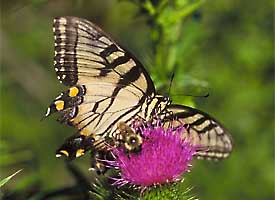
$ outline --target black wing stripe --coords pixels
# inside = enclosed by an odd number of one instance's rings
[[[207,119],[203,117],[200,118],[189,124],[192,126],[197,126],[203,124],[203,121],[204,123]],[[193,116],[194,116],[194,115],[193,114]]]
[[[127,63],[130,59],[130,58],[126,56],[121,56],[123,57],[118,57],[117,59],[113,60],[113,62],[105,66],[107,67],[103,68],[106,70],[104,71],[102,70],[99,76],[107,76],[108,72],[109,73],[113,71],[109,71],[107,70],[113,69],[118,66],[122,64],[123,64]],[[121,76],[121,75],[119,72],[118,74]]]
[[[126,56],[121,56],[123,57],[119,57],[113,61],[110,65],[114,68],[122,64],[123,64],[127,63],[130,59],[130,57]]]
[[[194,113],[182,111],[178,113],[177,112],[177,116],[180,118],[186,118],[194,116]]]
[[[197,129],[198,133],[202,134],[211,130],[212,130],[218,126],[219,125],[216,125],[212,123],[207,126],[205,126],[202,130],[198,130]]]
[[[112,44],[106,48],[101,52],[100,51],[100,56],[104,57],[108,57],[110,55],[114,52],[119,51],[119,50],[115,44]]]

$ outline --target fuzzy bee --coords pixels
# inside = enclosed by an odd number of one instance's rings
[[[138,131],[136,131],[124,122],[119,122],[117,125],[116,138],[115,145],[118,146],[123,146],[124,148],[126,153],[134,152],[136,153],[140,151],[142,146],[142,137]]]

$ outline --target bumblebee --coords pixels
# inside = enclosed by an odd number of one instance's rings
[[[136,153],[140,151],[142,146],[142,136],[132,128],[124,122],[119,122],[117,125],[117,132],[116,130],[117,138],[116,146],[120,146],[122,145],[127,153],[133,152]]]

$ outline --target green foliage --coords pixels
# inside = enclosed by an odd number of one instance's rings
[[[154,3],[150,1],[141,1],[137,4],[139,7],[140,13],[144,16],[146,16],[147,22],[150,28],[150,32],[152,43],[152,47],[154,56],[154,60],[150,68],[154,82],[159,89],[168,88],[167,84],[173,73],[178,74],[184,74],[185,70],[185,66],[181,62],[179,51],[180,52],[183,46],[178,44],[183,42],[182,33],[183,28],[182,28],[184,20],[188,18],[191,14],[198,10],[204,1],[205,0],[197,0],[193,1],[189,0],[179,1],[168,1],[165,0]],[[186,98],[182,100],[178,102],[187,105],[193,105],[191,98]],[[171,92],[179,94],[182,88],[174,88]],[[160,93],[168,93],[167,89]]]
[[[147,190],[142,194],[142,198],[140,199],[147,200],[156,200],[160,199],[167,200],[194,200],[196,196],[192,196],[190,187],[189,189],[184,181],[179,181],[181,182],[173,183],[169,183],[164,185],[153,187]]]
[[[100,26],[134,53],[145,64],[161,94],[167,94],[172,73],[176,73],[170,93],[173,102],[192,105],[211,114],[221,121],[233,135],[235,146],[231,157],[227,160],[219,162],[195,161],[193,169],[185,179],[186,185],[194,186],[192,192],[202,199],[221,199],[225,200],[238,199],[272,199],[274,192],[274,77],[273,4],[269,1],[263,3],[255,0],[234,1],[164,0],[117,1],[113,0],[96,1],[86,0],[65,0],[49,1],[43,0],[21,1],[2,1],[2,21],[1,38],[2,56],[0,85],[1,89],[1,149],[0,165],[1,177],[7,177],[18,169],[25,168],[15,181],[10,181],[1,188],[5,198],[14,199],[40,199],[46,196],[59,199],[72,199],[84,193],[80,186],[80,182],[64,164],[63,160],[54,158],[54,153],[65,138],[76,131],[71,128],[66,128],[51,119],[40,121],[48,104],[63,88],[56,80],[53,67],[53,38],[51,28],[52,20],[55,16],[70,15],[87,18]],[[77,165],[88,181],[94,181],[95,175],[87,170],[89,163],[89,156],[72,161]],[[184,95],[204,95],[209,92],[209,99],[193,98]],[[105,190],[100,184],[101,194],[113,196],[109,189]],[[71,195],[64,195],[64,191]]]

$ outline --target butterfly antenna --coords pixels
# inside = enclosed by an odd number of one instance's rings
[[[170,81],[168,93],[168,96],[170,96],[171,89],[174,78],[175,73],[173,72],[171,76]]]

